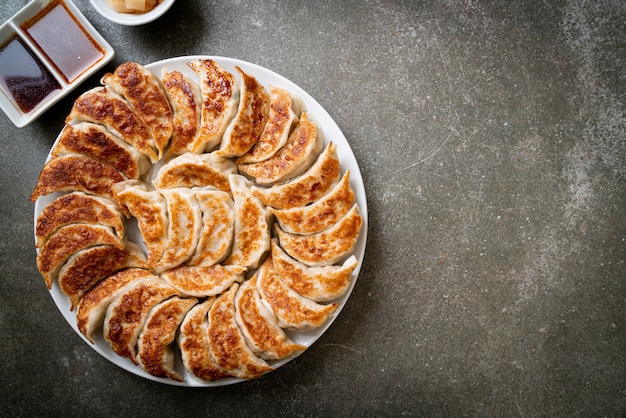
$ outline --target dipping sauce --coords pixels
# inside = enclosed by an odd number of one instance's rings
[[[16,36],[0,48],[0,87],[9,94],[22,112],[27,113],[48,97],[61,90],[60,84],[41,62],[28,50],[20,38]]]
[[[69,84],[105,56],[104,51],[75,18],[62,0],[52,1],[52,2],[33,18],[23,24],[23,28],[52,63],[62,74]]]

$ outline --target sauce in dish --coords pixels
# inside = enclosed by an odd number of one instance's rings
[[[62,0],[53,1],[34,17],[21,26],[63,76],[69,84],[99,61],[105,57],[104,51],[75,18]]]
[[[40,103],[50,96],[61,90],[60,84],[48,70],[26,47],[19,37],[15,36],[0,48],[0,87],[9,94],[22,112],[26,113],[32,110]]]

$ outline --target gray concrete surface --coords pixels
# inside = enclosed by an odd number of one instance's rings
[[[144,380],[109,363],[76,336],[57,310],[36,270],[30,195],[47,154],[76,95],[70,95],[28,128],[18,129],[0,114],[1,231],[2,282],[0,286],[0,415],[7,416],[533,416],[624,416],[626,412],[626,141],[626,3],[620,0],[506,1],[266,1],[260,2],[179,0],[165,17],[144,27],[122,27],[100,19],[87,0],[75,2],[118,53],[109,70],[126,59],[147,63],[174,56],[196,54],[223,55],[257,63],[289,78],[316,98],[339,124],[355,153],[365,181],[369,208],[369,239],[363,269],[349,302],[329,331],[300,358],[259,380],[215,389],[176,388]],[[5,0],[0,10],[2,22],[22,7],[26,0]],[[96,76],[84,86],[97,84]]]

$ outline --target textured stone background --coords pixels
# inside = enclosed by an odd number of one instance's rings
[[[75,2],[118,53],[107,70],[128,59],[146,63],[169,57],[196,54],[222,55],[253,62],[288,77],[319,101],[341,127],[359,161],[367,192],[369,214],[368,249],[357,285],[344,310],[326,334],[301,357],[257,381],[214,389],[185,389],[143,380],[109,363],[76,336],[57,310],[36,270],[31,203],[28,199],[47,154],[77,93],[69,96],[29,127],[17,129],[1,114],[0,193],[2,282],[0,286],[0,416],[174,415],[223,416],[624,416],[626,412],[626,64],[626,1],[517,1],[266,1],[262,2],[179,0],[162,20],[142,27],[121,27],[102,19],[86,0]],[[2,22],[26,4],[26,0],[4,0],[0,15]],[[85,83],[84,89],[99,82],[96,76]]]

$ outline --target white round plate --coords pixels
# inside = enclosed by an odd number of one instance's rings
[[[300,97],[311,120],[317,122],[322,132],[325,146],[330,141],[336,144],[342,172],[350,170],[351,184],[364,221],[358,241],[353,253],[357,258],[359,263],[352,274],[352,282],[347,292],[335,301],[340,305],[333,316],[322,326],[314,330],[302,332],[285,330],[295,343],[310,347],[328,328],[343,308],[353,289],[363,262],[366,244],[368,222],[366,196],[361,173],[355,157],[346,139],[335,122],[319,103],[297,85],[268,69],[243,61],[229,58],[208,56],[185,56],[165,60],[145,65],[159,77],[163,69],[168,71],[177,70],[196,80],[195,75],[185,63],[197,59],[213,59],[225,69],[236,74],[234,66],[238,66],[246,72],[255,76],[259,82],[266,86],[273,85],[286,89],[294,95]],[[211,382],[200,381],[184,370],[181,361],[177,357],[176,368],[184,377],[183,382],[152,376],[126,358],[122,358],[113,352],[105,341],[100,332],[96,336],[96,343],[92,344],[81,334],[76,325],[75,312],[70,311],[71,303],[55,282],[50,292],[57,307],[74,330],[87,344],[104,357],[125,370],[148,379],[172,385],[198,387],[220,386],[245,381],[245,379],[229,378]],[[45,207],[60,195],[58,192],[39,198],[35,204],[34,216],[36,225],[38,216]],[[141,245],[141,236],[135,226],[131,223],[127,225],[129,239]],[[281,360],[268,362],[276,369],[294,358],[289,358]],[[159,167],[157,163],[154,172]]]
[[[115,23],[128,26],[136,26],[146,24],[157,19],[170,9],[170,7],[174,4],[175,0],[164,0],[151,11],[144,13],[121,13],[117,12],[108,4],[107,0],[89,0],[93,8],[101,15],[108,20]]]

